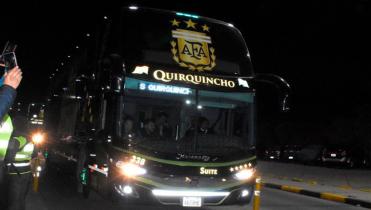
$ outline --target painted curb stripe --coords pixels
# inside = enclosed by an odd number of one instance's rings
[[[281,188],[282,190],[296,193],[300,193],[302,189],[297,187],[283,185],[282,187],[281,185]]]
[[[278,189],[281,190],[281,185],[274,184],[270,183],[263,183],[262,185],[266,187],[274,189]]]
[[[307,190],[301,190],[300,194],[302,194],[308,196],[319,198],[321,197],[321,193],[317,192],[315,192]]]
[[[340,202],[345,203],[346,197],[344,196],[339,195],[331,193],[321,193],[321,197],[320,198],[328,200]]]
[[[356,199],[336,194],[323,192],[325,193],[311,191],[298,188],[298,187],[284,185],[280,185],[271,183],[263,183],[263,186],[269,188],[281,190],[313,197],[332,201],[339,202],[351,205],[364,207],[367,208],[371,208],[371,200],[370,202]]]

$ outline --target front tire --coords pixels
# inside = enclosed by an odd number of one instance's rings
[[[237,203],[241,206],[245,206],[250,204],[253,198],[253,196],[255,192],[255,187],[252,187],[250,193],[247,197],[244,198],[240,198],[240,201]]]

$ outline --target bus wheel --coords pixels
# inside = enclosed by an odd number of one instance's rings
[[[242,206],[244,206],[250,204],[251,200],[252,200],[255,189],[255,187],[249,187],[248,190],[249,190],[249,194],[245,197],[239,197],[238,200],[239,200],[238,204]]]
[[[241,207],[242,206],[250,204],[250,203],[252,199],[252,195],[249,195],[246,199],[240,202]]]

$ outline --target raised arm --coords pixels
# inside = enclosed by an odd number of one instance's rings
[[[16,90],[20,83],[22,79],[22,74],[21,70],[17,67],[16,67],[4,74],[3,78],[1,78],[0,89],[0,119],[2,119],[9,110],[9,109],[12,105],[16,97]]]

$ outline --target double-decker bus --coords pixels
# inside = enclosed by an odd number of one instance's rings
[[[90,35],[85,47],[79,46],[76,53],[51,82],[52,86],[46,113],[46,126],[53,151],[50,155],[51,163],[62,159],[74,163],[78,189],[86,196],[91,188],[99,189],[115,198],[152,201],[167,205],[177,205],[190,207],[242,203],[249,203],[253,193],[256,171],[255,84],[259,81],[269,82],[283,88],[282,105],[286,104],[288,85],[282,78],[272,75],[258,75],[253,72],[249,53],[241,33],[233,25],[217,20],[191,14],[130,6],[104,18],[104,22],[98,33]]]

